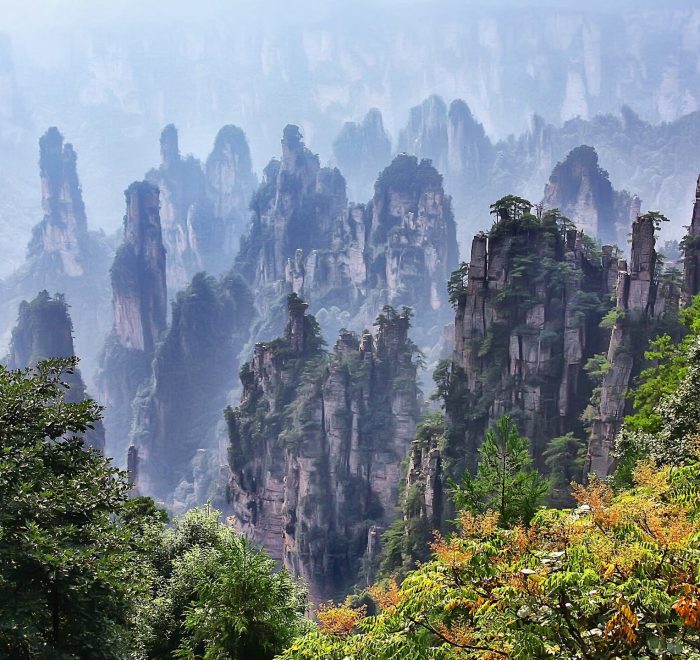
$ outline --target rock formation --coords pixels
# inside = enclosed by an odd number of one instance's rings
[[[17,325],[13,328],[9,354],[5,362],[9,369],[23,369],[35,366],[39,361],[50,358],[73,357],[74,353],[72,330],[72,324],[65,299],[61,294],[57,294],[52,298],[44,289],[30,302],[24,301],[20,304]],[[69,388],[65,395],[65,400],[72,403],[81,402],[86,396],[86,389],[80,371],[76,369],[65,374],[64,379]],[[90,446],[100,451],[104,450],[105,437],[102,422],[97,422],[92,429],[87,431],[85,440]]]
[[[180,154],[177,129],[171,124],[164,128],[161,135],[161,166],[147,173],[146,178],[160,189],[163,241],[168,255],[167,266],[167,288],[174,292],[185,286],[196,272],[204,270],[214,275],[222,273],[230,268],[237,252],[240,236],[247,223],[248,204],[256,185],[246,138],[242,130],[232,125],[223,127],[217,135],[213,150],[206,162],[206,173],[199,160],[191,156],[183,158]]]
[[[34,297],[40,290],[48,288],[62,293],[70,307],[76,334],[76,348],[86,372],[89,376],[95,367],[100,346],[109,328],[104,318],[108,315],[108,264],[110,252],[103,236],[88,231],[87,219],[77,172],[77,156],[71,144],[65,143],[59,130],[52,126],[40,139],[40,169],[43,218],[34,228],[28,248],[26,264],[0,285],[0,318],[5,330],[11,328],[19,301]]]
[[[350,196],[354,199],[364,199],[368,198],[377,175],[391,159],[391,141],[384,127],[381,112],[376,109],[370,109],[361,123],[346,122],[333,145],[333,151],[337,164],[345,177],[348,184]]]
[[[447,192],[453,196],[460,244],[464,249],[475,233],[488,228],[480,211],[492,201],[511,191],[530,199],[540,198],[543,183],[558,162],[564,163],[569,152],[585,144],[595,149],[616,187],[634,191],[652,208],[662,208],[678,229],[683,222],[686,212],[682,201],[694,185],[696,172],[700,170],[700,151],[695,140],[687,137],[697,135],[700,125],[700,112],[694,112],[670,124],[652,125],[642,120],[625,106],[618,115],[600,115],[589,119],[575,118],[558,125],[549,124],[540,116],[534,115],[528,130],[517,136],[511,135],[499,141],[491,141],[462,100],[453,101],[448,112],[446,103],[438,97],[431,97],[422,104],[412,109],[405,129],[399,135],[398,150],[421,157],[429,157],[445,178]],[[628,227],[638,214],[637,202],[632,196],[616,195],[607,208],[599,208],[600,218],[588,208],[595,200],[585,203],[586,191],[593,197],[606,192],[595,185],[595,177],[587,182],[594,187],[575,185],[567,203],[581,207],[580,228],[586,218],[592,225],[613,216],[613,225],[598,237],[604,242],[613,242],[622,247],[626,244]]]
[[[115,459],[116,465],[123,465],[127,455],[128,438],[132,417],[131,405],[138,388],[147,381],[157,342],[166,327],[167,300],[166,287],[166,255],[163,243],[159,213],[159,188],[146,181],[132,183],[125,192],[126,212],[124,219],[124,239],[115,257],[111,272],[114,326],[105,346],[98,381],[101,402],[106,406],[105,418],[107,450]]]
[[[213,149],[206,162],[205,169],[207,196],[211,204],[216,225],[221,227],[221,237],[215,234],[212,238],[221,241],[220,245],[212,244],[211,249],[206,250],[211,256],[206,270],[215,275],[230,269],[238,252],[240,239],[248,224],[250,201],[257,187],[257,178],[253,172],[250,151],[244,131],[233,125],[225,125],[217,134]]]
[[[632,196],[625,191],[619,192],[614,191],[607,174],[598,164],[598,156],[594,148],[581,146],[572,150],[563,162],[557,163],[545,187],[543,205],[545,209],[558,208],[562,214],[570,218],[576,226],[590,236],[598,238],[603,242],[620,246],[625,244],[628,228],[640,213],[641,203],[638,197]]]
[[[227,402],[227,394],[236,386],[237,356],[248,336],[253,314],[252,294],[239,276],[229,275],[218,280],[199,272],[185,289],[179,292],[173,304],[171,325],[155,353],[150,382],[137,397],[134,405],[135,415],[130,448],[133,479],[140,492],[166,502],[172,510],[183,510],[189,506],[198,505],[218,495],[212,478],[226,462],[226,452],[221,457],[217,445],[217,427],[223,420],[223,410]]]
[[[227,413],[231,443],[229,496],[235,525],[292,572],[309,583],[312,601],[342,596],[357,580],[358,572],[369,545],[394,516],[399,495],[400,465],[413,437],[418,414],[415,364],[412,360],[413,346],[408,338],[409,318],[387,307],[377,320],[377,334],[342,332],[330,356],[322,350],[318,325],[312,316],[304,315],[307,305],[293,293],[288,300],[288,322],[283,337],[272,342],[256,344],[253,359],[240,370],[243,393],[240,405]]]
[[[160,191],[160,212],[163,240],[168,257],[167,262],[167,283],[169,290],[175,292],[184,286],[195,271],[203,269],[202,255],[197,248],[197,238],[195,234],[195,226],[201,230],[201,226],[209,224],[212,214],[205,196],[205,178],[200,162],[191,156],[183,159],[180,155],[177,129],[171,124],[163,129],[160,139],[161,163],[160,167],[147,173],[146,179],[158,187]]]
[[[529,203],[521,204],[519,198],[505,198],[499,202],[497,218],[490,231],[474,236],[469,264],[463,264],[450,278],[450,297],[455,307],[453,357],[441,363],[434,376],[446,413],[443,427],[423,423],[410,451],[405,490],[403,553],[409,552],[408,561],[422,557],[433,528],[442,528],[452,515],[449,498],[443,496],[448,478],[458,479],[465,470],[475,470],[479,448],[487,429],[501,416],[509,413],[516,421],[522,434],[529,438],[535,462],[544,469],[543,453],[550,439],[571,432],[582,438],[586,435],[580,418],[593,389],[583,368],[588,359],[600,351],[606,339],[606,331],[598,326],[608,307],[616,266],[614,249],[605,247],[602,260],[582,233],[565,225],[557,213],[545,213],[539,218],[531,214]]]
[[[607,353],[608,368],[603,377],[596,414],[592,422],[586,466],[586,473],[592,472],[600,476],[607,476],[615,466],[611,451],[625,415],[631,411],[628,390],[644,363],[644,352],[648,346],[648,342],[655,334],[655,325],[658,321],[672,319],[677,315],[680,292],[673,282],[659,282],[656,248],[654,219],[646,214],[636,219],[632,226],[631,261],[620,260],[618,267],[617,295],[614,324]]]
[[[458,259],[454,221],[451,208],[451,199],[444,193],[441,176],[428,160],[419,161],[414,157],[400,154],[380,175],[377,181],[371,207],[372,212],[369,236],[368,278],[375,288],[386,290],[389,305],[411,305],[419,315],[424,311],[445,312],[448,307],[445,285]]]
[[[695,200],[691,222],[688,228],[688,232],[683,244],[683,260],[684,276],[683,299],[684,303],[688,304],[691,298],[700,292],[700,175],[697,182]]]
[[[455,321],[455,348],[450,396],[446,406],[450,436],[458,444],[449,450],[449,458],[461,463],[460,468],[473,468],[477,449],[487,428],[501,415],[510,414],[517,418],[523,433],[531,439],[534,455],[538,461],[548,439],[577,428],[578,420],[587,398],[582,368],[587,358],[595,352],[597,328],[605,304],[607,275],[588,250],[579,232],[569,229],[564,236],[552,217],[545,214],[542,221],[524,231],[512,219],[499,221],[488,235],[480,234],[474,238],[466,283],[458,298]]]
[[[444,283],[457,262],[455,228],[450,199],[444,192],[441,177],[428,161],[405,155],[398,156],[378,177],[373,198],[367,205],[347,204],[344,178],[337,169],[321,168],[317,157],[305,147],[297,126],[286,126],[282,143],[283,153],[280,161],[274,160],[267,166],[263,183],[252,200],[253,220],[251,230],[243,240],[236,266],[259,293],[258,301],[263,319],[278,318],[279,299],[291,290],[307,301],[327,334],[336,333],[343,327],[357,331],[370,324],[384,304],[414,306],[419,324],[417,331],[432,330],[443,321],[448,307]],[[282,329],[266,321],[267,325],[255,337],[269,339]]]
[[[443,99],[436,95],[432,95],[421,104],[410,109],[407,127],[399,135],[398,147],[399,151],[415,155],[420,158],[427,158],[433,161],[438,167],[444,162],[448,147],[447,107]]]

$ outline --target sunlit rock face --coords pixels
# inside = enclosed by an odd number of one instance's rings
[[[408,317],[389,309],[377,319],[377,334],[342,332],[331,354],[320,349],[316,320],[305,314],[307,304],[293,294],[288,299],[288,321],[282,338],[256,345],[252,359],[241,370],[243,393],[239,406],[227,413],[230,441],[229,499],[235,525],[288,569],[308,582],[313,602],[342,597],[356,581],[360,569],[366,566],[372,538],[392,521],[399,498],[400,465],[414,434],[418,413],[416,379]]]
[[[132,183],[125,192],[126,208],[123,225],[123,242],[117,252],[111,269],[113,314],[113,328],[105,343],[98,380],[100,400],[106,407],[105,418],[107,451],[120,466],[126,461],[128,441],[133,415],[132,402],[140,386],[147,382],[156,345],[166,326],[167,302],[166,273],[166,253],[163,244],[159,212],[159,188],[146,181]]]
[[[95,368],[100,347],[109,328],[109,304],[108,269],[111,253],[104,235],[89,231],[82,191],[77,171],[77,155],[72,145],[66,142],[57,128],[51,127],[39,140],[39,164],[43,218],[33,229],[25,264],[0,284],[0,322],[7,338],[21,300],[33,298],[41,289],[48,289],[61,293],[70,307],[75,333],[76,351],[82,362],[83,372],[90,382]]]
[[[57,293],[53,298],[44,289],[31,302],[23,301],[20,305],[16,324],[13,328],[9,354],[3,363],[10,369],[24,369],[35,366],[39,361],[47,359],[71,357],[75,356],[72,333],[73,327],[64,296]],[[64,373],[63,380],[68,386],[65,396],[66,401],[72,403],[83,401],[87,395],[85,385],[79,369]],[[105,439],[104,426],[98,421],[85,434],[85,443],[99,451],[104,451]]]

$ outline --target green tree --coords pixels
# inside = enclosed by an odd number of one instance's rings
[[[232,528],[220,522],[221,512],[204,507],[189,511],[185,516],[175,521],[175,528],[164,531],[153,561],[157,573],[151,597],[143,602],[139,613],[137,655],[143,658],[168,658],[177,657],[191,659],[245,658],[253,660],[271,658],[282,650],[305,629],[305,593],[286,571],[278,571],[273,561],[262,552],[254,548]]]
[[[109,460],[83,445],[84,435],[100,417],[101,409],[94,401],[66,402],[66,378],[76,369],[76,358],[42,361],[32,370],[10,371],[0,366],[0,656],[11,658],[123,658],[129,642],[129,624],[135,601],[144,590],[147,574],[143,560],[143,528],[138,516],[122,518],[129,487],[124,474],[111,467]]]
[[[574,504],[574,500],[571,494],[571,482],[581,482],[583,478],[583,468],[586,450],[586,444],[571,433],[557,437],[550,440],[543,455],[548,472],[549,490],[548,504],[556,508],[565,508]]]
[[[548,490],[547,482],[533,467],[526,438],[521,437],[512,418],[506,415],[497,420],[493,427],[487,431],[484,441],[479,450],[480,458],[475,477],[466,471],[459,485],[453,483],[453,495],[456,508],[477,514],[491,510],[498,513],[500,525],[507,527],[520,523],[528,523],[541,505]]]

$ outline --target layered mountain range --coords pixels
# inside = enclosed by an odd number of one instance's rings
[[[583,187],[561,191],[547,189],[545,196],[563,194],[557,205],[565,205],[572,218],[602,241],[619,241],[631,221],[627,208],[632,200],[608,193],[609,184],[602,180],[608,178],[620,188],[633,191],[651,208],[661,208],[671,220],[673,235],[680,237],[688,199],[692,194],[696,174],[700,167],[698,136],[700,131],[700,113],[694,112],[669,123],[654,125],[644,121],[627,106],[623,106],[619,115],[602,115],[587,119],[579,117],[566,121],[561,125],[552,124],[535,114],[527,131],[501,140],[492,140],[464,100],[456,99],[447,105],[441,97],[433,95],[410,110],[408,122],[398,135],[397,151],[429,159],[444,176],[446,189],[453,197],[460,244],[466,247],[475,231],[489,229],[480,213],[494,200],[512,192],[534,201],[542,197],[542,184],[553,170],[557,177],[566,166],[569,175],[587,180]],[[382,127],[381,118],[374,109],[363,122],[343,129],[336,144],[335,157],[353,188],[361,187],[373,170],[360,155],[381,149],[386,139],[380,130],[366,129],[364,125]],[[582,144],[594,148],[608,171],[602,170],[590,151],[577,151]],[[600,208],[601,218],[593,218],[594,207]],[[355,148],[347,146],[352,138]],[[599,197],[594,205],[592,195]]]
[[[417,109],[401,138],[405,151],[388,162],[387,136],[377,112],[358,128],[346,127],[343,140],[349,158],[354,140],[363,140],[365,156],[378,168],[371,197],[364,203],[349,202],[346,181],[339,168],[323,167],[295,124],[285,126],[280,157],[270,160],[257,187],[245,135],[233,125],[222,128],[206,163],[181,155],[176,127],[168,125],[161,134],[161,165],[127,188],[120,243],[89,231],[73,150],[53,128],[39,142],[44,219],[35,228],[26,265],[2,283],[2,305],[13,325],[7,366],[31,369],[41,357],[85,355],[70,384],[77,401],[92,390],[105,408],[104,425],[86,439],[129,470],[134,492],[152,496],[175,512],[212,500],[225,509],[232,523],[308,584],[314,602],[342,596],[359,582],[373,580],[387,560],[384,545],[393,537],[392,560],[414,561],[434,528],[444,526],[452,515],[447,480],[474,468],[484,433],[502,414],[510,414],[531,443],[536,466],[546,472],[553,440],[566,436],[586,451],[586,471],[605,476],[615,467],[614,442],[630,404],[626,393],[645,364],[646,342],[662,331],[678,332],[677,312],[699,289],[700,186],[683,250],[683,276],[665,266],[656,249],[659,214],[643,214],[640,197],[614,188],[593,147],[578,144],[539,182],[539,204],[511,194],[481,205],[479,222],[491,228],[473,236],[469,262],[459,264],[455,216],[445,180],[462,190],[496,190],[494,145],[478,130],[466,104],[455,102],[448,112],[437,97]],[[420,423],[429,407],[421,392],[433,370],[445,421]],[[591,363],[601,364],[599,381],[592,376]]]

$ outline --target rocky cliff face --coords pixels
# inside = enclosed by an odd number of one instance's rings
[[[52,126],[40,139],[40,169],[42,206],[44,215],[42,221],[34,227],[31,240],[28,247],[26,264],[0,285],[0,319],[6,332],[11,327],[18,304],[22,299],[33,298],[39,290],[50,288],[61,292],[70,306],[75,327],[77,350],[88,375],[94,370],[100,345],[109,328],[104,319],[108,312],[108,276],[107,267],[110,253],[103,236],[89,232],[82,194],[77,172],[77,155],[71,144],[65,143],[59,130]]]
[[[146,179],[159,188],[161,205],[160,214],[163,242],[168,255],[167,266],[167,286],[172,291],[177,291],[184,286],[194,272],[203,268],[202,255],[196,248],[195,224],[205,223],[212,215],[205,197],[205,179],[200,162],[191,156],[183,159],[180,155],[177,129],[171,124],[163,129],[160,140],[161,152],[161,163],[160,167],[147,173]]]
[[[106,405],[105,420],[108,453],[114,457],[118,466],[125,462],[132,417],[131,404],[138,389],[148,378],[156,344],[166,326],[167,301],[166,276],[166,256],[163,244],[159,212],[159,189],[150,182],[134,182],[125,192],[126,212],[124,219],[124,239],[115,257],[111,272],[113,295],[113,329],[105,344],[98,381],[101,402]]]
[[[694,207],[691,222],[688,228],[688,232],[683,245],[684,253],[683,261],[684,275],[683,302],[687,304],[692,297],[700,293],[700,177],[699,175],[697,183]]]
[[[34,366],[43,359],[74,356],[72,325],[65,299],[60,293],[52,298],[45,289],[39,293],[35,299],[30,302],[24,301],[20,304],[17,322],[13,330],[9,354],[5,362],[9,369],[23,369]],[[86,389],[80,372],[77,368],[74,372],[65,374],[65,381],[69,386],[65,399],[69,402],[80,402],[86,397]],[[88,444],[99,451],[104,451],[105,437],[102,422],[97,422],[92,430],[87,431],[85,439]]]
[[[452,362],[449,389],[445,404],[450,440],[448,459],[463,469],[473,468],[477,449],[487,428],[504,413],[516,417],[522,431],[531,440],[534,456],[538,462],[548,439],[578,428],[580,415],[588,396],[582,366],[599,346],[598,325],[605,307],[609,275],[584,242],[582,234],[574,230],[563,231],[553,217],[545,214],[539,222],[532,220],[526,229],[522,220],[500,219],[488,235],[482,233],[474,238],[467,276],[459,291],[455,319],[455,350]]]
[[[403,508],[405,542],[402,546],[405,561],[420,557],[430,539],[430,529],[442,527],[451,516],[449,499],[444,496],[446,481],[476,467],[479,447],[488,428],[503,414],[511,415],[530,440],[535,462],[544,469],[543,453],[550,439],[571,432],[584,438],[581,416],[592,390],[583,368],[587,360],[601,350],[606,341],[606,331],[598,326],[610,304],[609,300],[616,276],[616,260],[613,248],[605,246],[601,257],[582,233],[568,227],[556,213],[545,213],[539,218],[530,213],[531,206],[515,198],[506,198],[497,202],[497,219],[488,233],[478,234],[473,238],[470,261],[455,272],[450,281],[450,296],[455,308],[453,357],[441,363],[434,376],[445,408],[445,422],[423,424],[410,451]]]
[[[28,251],[28,257],[40,256],[48,260],[55,260],[57,269],[69,277],[78,277],[86,273],[87,244],[87,220],[76,168],[77,156],[71,144],[64,144],[63,137],[56,128],[52,127],[40,138],[40,174],[44,220],[33,229],[33,236]]]
[[[641,203],[638,197],[632,196],[625,191],[620,192],[614,191],[608,177],[608,173],[599,166],[597,153],[592,147],[580,146],[570,152],[563,162],[557,163],[545,187],[543,203],[545,209],[558,208],[562,214],[568,217],[583,231],[590,236],[596,237],[603,242],[620,246],[625,244],[628,228],[640,213]]]
[[[217,280],[200,272],[178,296],[173,304],[171,325],[155,353],[150,381],[134,401],[135,419],[130,439],[131,469],[135,484],[141,494],[145,494],[167,503],[172,510],[180,511],[220,496],[215,478],[226,463],[226,452],[218,452],[218,427],[223,421],[222,412],[227,402],[227,394],[236,386],[237,356],[248,336],[253,314],[253,302],[251,292],[239,276],[229,275]]]
[[[180,154],[177,128],[168,124],[161,133],[161,166],[147,173],[146,178],[160,189],[163,241],[168,255],[167,266],[167,282],[169,290],[178,291],[187,284],[195,273],[202,270],[217,275],[229,269],[237,252],[239,238],[246,224],[248,204],[257,182],[253,173],[247,141],[242,130],[234,126],[225,126],[218,132],[213,150],[206,162],[206,172],[199,161],[190,155],[184,158]]]
[[[677,316],[680,291],[672,281],[665,282],[660,278],[655,247],[655,227],[653,218],[647,215],[636,218],[632,226],[632,240],[630,261],[620,260],[618,264],[618,280],[616,290],[615,320],[607,352],[608,367],[603,377],[598,400],[593,402],[597,409],[592,423],[586,467],[586,473],[592,472],[600,476],[607,476],[614,469],[614,460],[611,454],[615,438],[620,429],[625,414],[631,412],[628,389],[644,364],[644,352],[648,347],[648,341],[658,332],[658,322],[671,320]]]
[[[279,562],[309,583],[313,601],[341,596],[355,583],[370,540],[393,518],[399,495],[400,465],[413,437],[418,414],[415,366],[412,361],[413,347],[408,337],[409,319],[388,307],[376,322],[377,334],[342,332],[330,356],[321,349],[319,328],[312,316],[305,315],[306,304],[293,293],[288,300],[288,321],[283,338],[255,345],[254,358],[241,369],[243,395],[239,406],[227,414],[231,444],[229,496],[235,524],[250,538],[264,547]]]

